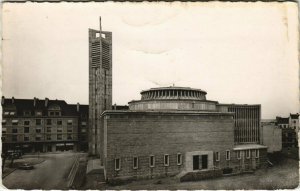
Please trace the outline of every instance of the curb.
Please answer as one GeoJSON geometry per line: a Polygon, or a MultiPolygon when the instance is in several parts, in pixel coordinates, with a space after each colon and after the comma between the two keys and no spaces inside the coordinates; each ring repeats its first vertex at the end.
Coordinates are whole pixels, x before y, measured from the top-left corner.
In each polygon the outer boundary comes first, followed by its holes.
{"type": "Polygon", "coordinates": [[[79,164],[79,156],[77,156],[74,163],[73,164],[69,174],[67,178],[68,182],[68,185],[66,185],[70,188],[73,184],[73,182],[75,178],[75,176],[78,170],[79,164]]]}
{"type": "Polygon", "coordinates": [[[16,168],[13,169],[13,170],[6,174],[2,176],[2,180],[16,170],[18,169],[16,168]]]}

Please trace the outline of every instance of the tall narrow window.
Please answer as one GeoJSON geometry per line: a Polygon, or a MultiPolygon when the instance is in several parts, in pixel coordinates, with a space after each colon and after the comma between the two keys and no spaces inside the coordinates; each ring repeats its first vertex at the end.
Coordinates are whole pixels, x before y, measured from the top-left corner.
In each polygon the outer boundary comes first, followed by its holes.
{"type": "Polygon", "coordinates": [[[150,162],[150,167],[155,167],[155,159],[154,155],[151,155],[149,161],[150,159],[149,164],[150,162]]]}
{"type": "Polygon", "coordinates": [[[226,150],[226,160],[230,160],[230,151],[228,150],[226,150]]]}
{"type": "Polygon", "coordinates": [[[30,125],[30,121],[24,121],[24,125],[30,125]]]}
{"type": "Polygon", "coordinates": [[[182,163],[182,155],[183,154],[179,153],[177,155],[177,165],[181,165],[182,163]]]}
{"type": "Polygon", "coordinates": [[[257,150],[259,149],[255,150],[255,154],[256,158],[259,158],[259,150],[257,150]]]}
{"type": "Polygon", "coordinates": [[[133,157],[133,169],[138,169],[138,157],[133,157]]]}
{"type": "Polygon", "coordinates": [[[47,119],[47,125],[51,125],[52,124],[52,120],[51,119],[47,119]]]}
{"type": "Polygon", "coordinates": [[[169,166],[169,156],[170,155],[166,154],[164,156],[164,166],[169,166]]]}
{"type": "Polygon", "coordinates": [[[248,160],[251,156],[251,150],[247,150],[246,153],[246,158],[248,158],[248,160]]]}
{"type": "Polygon", "coordinates": [[[121,167],[119,166],[121,166],[120,161],[119,157],[118,159],[117,157],[115,160],[115,169],[116,171],[120,170],[121,167]]]}
{"type": "Polygon", "coordinates": [[[241,151],[237,151],[237,159],[241,159],[241,151]]]}
{"type": "Polygon", "coordinates": [[[36,125],[41,125],[41,119],[36,119],[36,125]]]}
{"type": "Polygon", "coordinates": [[[24,127],[24,133],[29,133],[29,127],[24,127]]]}
{"type": "Polygon", "coordinates": [[[215,152],[215,159],[216,161],[220,161],[220,152],[215,152]]]}

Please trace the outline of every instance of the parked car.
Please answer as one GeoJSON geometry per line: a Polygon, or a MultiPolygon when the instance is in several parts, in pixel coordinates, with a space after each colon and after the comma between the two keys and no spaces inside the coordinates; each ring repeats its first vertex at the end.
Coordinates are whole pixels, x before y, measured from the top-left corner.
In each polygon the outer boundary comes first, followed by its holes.
{"type": "Polygon", "coordinates": [[[27,164],[29,163],[25,163],[21,165],[20,164],[19,169],[26,170],[32,170],[34,168],[33,165],[27,164]]]}
{"type": "Polygon", "coordinates": [[[22,151],[20,150],[10,150],[6,152],[8,153],[7,154],[8,158],[12,158],[17,159],[22,157],[22,151]]]}

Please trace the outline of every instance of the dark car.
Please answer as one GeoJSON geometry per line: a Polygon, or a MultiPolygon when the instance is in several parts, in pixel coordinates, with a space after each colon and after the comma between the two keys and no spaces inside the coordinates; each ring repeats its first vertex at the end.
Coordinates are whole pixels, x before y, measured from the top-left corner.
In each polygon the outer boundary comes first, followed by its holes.
{"type": "Polygon", "coordinates": [[[34,168],[33,165],[27,164],[29,163],[25,163],[21,165],[20,164],[19,169],[26,170],[32,170],[34,168]]]}

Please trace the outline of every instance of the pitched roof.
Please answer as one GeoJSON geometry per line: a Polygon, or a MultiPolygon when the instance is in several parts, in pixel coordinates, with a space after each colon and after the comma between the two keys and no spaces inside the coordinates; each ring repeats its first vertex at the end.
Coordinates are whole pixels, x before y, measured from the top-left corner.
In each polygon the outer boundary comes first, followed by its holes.
{"type": "Polygon", "coordinates": [[[277,117],[276,118],[277,124],[289,124],[289,118],[277,117]]]}
{"type": "MultiPolygon", "coordinates": [[[[24,111],[32,112],[30,113],[33,114],[36,110],[44,112],[43,113],[43,115],[46,115],[48,110],[50,106],[52,106],[56,105],[60,107],[62,115],[65,116],[75,116],[79,114],[77,111],[77,104],[68,104],[63,100],[50,100],[47,98],[41,100],[36,98],[32,99],[24,99],[6,98],[2,97],[2,106],[4,110],[6,110],[17,111],[17,115],[23,115],[24,111]]],[[[87,112],[88,114],[88,105],[79,105],[79,112],[87,112]],[[83,109],[82,111],[80,110],[83,109]]]]}
{"type": "Polygon", "coordinates": [[[298,113],[296,114],[290,114],[291,119],[298,119],[299,118],[299,114],[298,113]]]}

